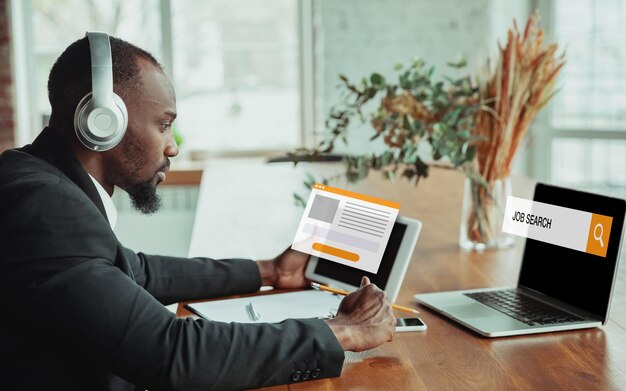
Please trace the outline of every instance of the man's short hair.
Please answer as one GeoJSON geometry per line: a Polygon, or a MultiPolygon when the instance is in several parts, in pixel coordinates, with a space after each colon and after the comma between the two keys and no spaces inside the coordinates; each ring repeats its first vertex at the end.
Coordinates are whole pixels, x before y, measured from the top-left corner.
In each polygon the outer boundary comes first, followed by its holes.
{"type": "MultiPolygon", "coordinates": [[[[88,37],[84,37],[69,45],[63,53],[57,59],[50,72],[48,82],[48,95],[52,110],[50,125],[73,128],[73,120],[75,109],[82,98],[92,90],[91,74],[91,61],[88,37]]],[[[152,54],[123,40],[114,37],[110,37],[113,68],[113,78],[114,86],[122,98],[131,89],[141,86],[140,68],[137,59],[143,59],[162,69],[161,65],[157,61],[152,54]]]]}

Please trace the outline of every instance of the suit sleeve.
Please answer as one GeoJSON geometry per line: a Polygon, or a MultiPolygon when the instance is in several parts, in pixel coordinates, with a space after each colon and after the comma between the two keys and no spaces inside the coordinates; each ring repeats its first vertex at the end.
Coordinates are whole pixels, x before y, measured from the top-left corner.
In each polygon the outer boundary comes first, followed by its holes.
{"type": "MultiPolygon", "coordinates": [[[[6,224],[0,227],[0,237],[4,238],[5,256],[0,263],[0,290],[9,300],[11,313],[16,315],[14,320],[35,339],[56,341],[78,357],[84,357],[133,383],[151,390],[215,390],[237,389],[291,383],[294,372],[309,373],[311,378],[338,376],[341,371],[344,355],[340,345],[327,325],[321,319],[290,320],[277,324],[240,324],[176,318],[152,295],[129,276],[120,264],[118,244],[102,216],[86,197],[69,186],[58,183],[49,183],[32,187],[9,199],[11,208],[0,205],[6,224]]],[[[143,269],[145,274],[138,276],[145,286],[166,301],[178,299],[184,293],[199,293],[202,280],[207,278],[218,287],[212,292],[222,294],[228,292],[227,283],[233,282],[240,287],[256,288],[259,284],[250,261],[241,261],[241,267],[230,267],[223,261],[190,260],[174,267],[160,265],[174,260],[164,258],[143,269]],[[187,292],[182,292],[174,286],[182,282],[194,286],[187,292]],[[181,273],[170,280],[165,275],[169,273],[181,273]],[[213,278],[203,272],[216,272],[213,278]],[[227,282],[217,281],[224,276],[227,282]]]]}
{"type": "MultiPolygon", "coordinates": [[[[240,324],[176,318],[148,293],[107,261],[100,259],[85,259],[21,292],[21,320],[47,337],[63,340],[64,344],[82,354],[97,358],[103,365],[127,380],[152,390],[180,390],[237,389],[291,383],[295,372],[315,374],[319,378],[339,376],[342,366],[344,354],[332,332],[324,322],[316,319],[288,320],[278,324],[240,324]]],[[[56,263],[65,261],[57,258],[56,263]]]]}
{"type": "Polygon", "coordinates": [[[192,259],[172,257],[148,255],[141,253],[136,254],[128,249],[124,249],[126,257],[131,267],[137,283],[165,305],[177,302],[190,300],[256,292],[261,287],[261,279],[257,265],[254,261],[242,259],[217,260],[206,258],[192,258],[192,259]]]}

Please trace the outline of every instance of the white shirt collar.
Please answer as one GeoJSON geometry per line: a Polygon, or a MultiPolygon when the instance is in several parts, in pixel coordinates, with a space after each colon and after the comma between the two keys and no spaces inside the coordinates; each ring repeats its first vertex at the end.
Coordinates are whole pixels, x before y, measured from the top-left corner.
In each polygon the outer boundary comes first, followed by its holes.
{"type": "Polygon", "coordinates": [[[95,178],[88,174],[95,186],[99,194],[105,209],[105,210],[111,229],[114,229],[116,225],[118,212],[114,204],[112,199],[106,191],[102,186],[95,178]]]}

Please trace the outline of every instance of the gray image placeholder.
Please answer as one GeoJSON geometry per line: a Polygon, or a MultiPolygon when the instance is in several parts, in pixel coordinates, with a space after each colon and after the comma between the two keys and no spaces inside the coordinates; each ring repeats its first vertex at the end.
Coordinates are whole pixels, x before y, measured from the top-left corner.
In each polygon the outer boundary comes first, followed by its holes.
{"type": "Polygon", "coordinates": [[[308,217],[314,219],[322,221],[328,223],[332,223],[337,210],[339,204],[339,200],[332,198],[319,195],[316,195],[314,199],[313,204],[310,210],[308,217]]]}

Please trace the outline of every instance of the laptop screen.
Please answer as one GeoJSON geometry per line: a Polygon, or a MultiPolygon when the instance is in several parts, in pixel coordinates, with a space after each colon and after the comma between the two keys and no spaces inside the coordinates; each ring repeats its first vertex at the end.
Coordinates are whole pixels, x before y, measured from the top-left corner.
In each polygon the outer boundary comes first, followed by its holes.
{"type": "Polygon", "coordinates": [[[606,318],[618,257],[624,222],[626,204],[624,200],[541,184],[537,184],[533,200],[545,203],[612,217],[613,221],[609,239],[606,258],[528,238],[526,243],[519,280],[519,285],[536,291],[583,309],[604,319],[606,318]]]}
{"type": "Polygon", "coordinates": [[[321,275],[337,280],[356,287],[360,286],[361,277],[365,276],[369,277],[370,281],[382,289],[386,288],[389,277],[405,233],[407,226],[396,221],[393,227],[377,273],[375,274],[333,262],[320,257],[314,273],[321,275]]]}

